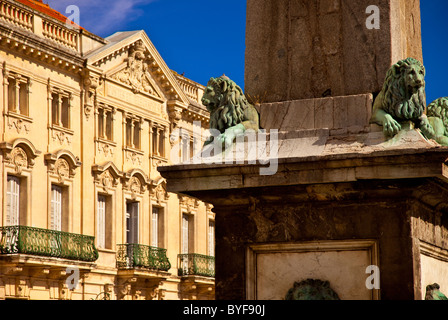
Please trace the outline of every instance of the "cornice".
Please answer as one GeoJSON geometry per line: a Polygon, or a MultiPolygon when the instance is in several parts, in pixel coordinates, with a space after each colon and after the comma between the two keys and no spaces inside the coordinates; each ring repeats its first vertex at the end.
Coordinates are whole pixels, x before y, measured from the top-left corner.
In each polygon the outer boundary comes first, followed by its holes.
{"type": "Polygon", "coordinates": [[[85,60],[76,52],[66,49],[59,45],[54,43],[49,44],[50,41],[42,39],[30,32],[25,31],[11,24],[5,22],[0,25],[0,45],[5,46],[11,50],[30,56],[34,59],[44,61],[50,64],[75,73],[81,72],[85,60]]]}

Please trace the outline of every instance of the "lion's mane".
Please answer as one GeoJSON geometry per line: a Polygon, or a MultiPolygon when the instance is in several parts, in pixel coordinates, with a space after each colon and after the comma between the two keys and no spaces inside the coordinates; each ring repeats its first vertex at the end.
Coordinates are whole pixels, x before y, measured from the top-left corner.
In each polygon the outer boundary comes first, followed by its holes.
{"type": "Polygon", "coordinates": [[[408,98],[407,97],[411,94],[410,89],[405,82],[405,75],[403,72],[411,66],[416,64],[425,74],[425,69],[421,62],[413,58],[407,58],[396,63],[388,70],[382,90],[384,95],[382,103],[382,109],[396,119],[405,120],[411,120],[420,118],[424,112],[426,105],[425,85],[424,82],[419,89],[408,98]]]}
{"type": "Polygon", "coordinates": [[[214,109],[210,110],[210,129],[217,129],[221,132],[223,132],[228,128],[236,125],[246,120],[244,113],[245,108],[250,105],[245,96],[242,90],[235,82],[224,76],[217,78],[211,78],[207,85],[210,86],[214,89],[215,95],[213,100],[214,104],[214,109]]]}
{"type": "Polygon", "coordinates": [[[444,97],[437,99],[430,104],[427,109],[427,116],[429,117],[433,117],[440,118],[442,121],[446,129],[448,129],[448,97],[444,97]]]}

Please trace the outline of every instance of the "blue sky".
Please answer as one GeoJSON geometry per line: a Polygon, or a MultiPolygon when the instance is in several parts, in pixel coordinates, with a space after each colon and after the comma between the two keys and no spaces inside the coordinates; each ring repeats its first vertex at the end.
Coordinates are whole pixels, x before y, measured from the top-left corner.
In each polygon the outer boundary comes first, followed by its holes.
{"type": "MultiPolygon", "coordinates": [[[[67,6],[74,4],[80,8],[80,24],[88,30],[103,37],[107,37],[116,31],[145,30],[148,35],[169,67],[195,81],[205,85],[210,77],[220,76],[224,73],[244,88],[244,68],[246,1],[242,0],[118,0],[43,0],[57,10],[64,13],[67,6]]],[[[441,96],[448,96],[448,59],[448,0],[421,0],[423,49],[424,61],[427,72],[427,85],[426,90],[428,103],[441,96]]]]}

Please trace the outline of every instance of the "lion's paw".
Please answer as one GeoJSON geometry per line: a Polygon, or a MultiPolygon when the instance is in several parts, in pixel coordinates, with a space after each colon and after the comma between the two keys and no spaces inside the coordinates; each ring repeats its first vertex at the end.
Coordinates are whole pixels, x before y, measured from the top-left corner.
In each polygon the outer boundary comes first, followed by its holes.
{"type": "Polygon", "coordinates": [[[396,135],[401,129],[401,125],[394,119],[389,115],[387,114],[384,119],[383,124],[383,131],[387,134],[391,136],[396,135]]]}
{"type": "Polygon", "coordinates": [[[423,134],[429,138],[432,138],[435,134],[434,128],[431,125],[426,117],[424,117],[421,121],[419,127],[423,134]]]}

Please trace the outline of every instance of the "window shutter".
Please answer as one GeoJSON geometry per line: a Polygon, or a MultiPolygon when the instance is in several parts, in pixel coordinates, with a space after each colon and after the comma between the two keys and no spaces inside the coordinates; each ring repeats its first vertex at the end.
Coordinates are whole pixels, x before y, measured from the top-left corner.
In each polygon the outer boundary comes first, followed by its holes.
{"type": "Polygon", "coordinates": [[[158,225],[159,209],[155,207],[154,206],[152,212],[151,231],[151,245],[154,247],[158,247],[158,225]]]}
{"type": "Polygon", "coordinates": [[[61,219],[62,211],[62,191],[61,187],[52,185],[51,204],[51,214],[50,229],[58,231],[62,231],[61,219]]]}
{"type": "Polygon", "coordinates": [[[214,256],[214,249],[215,245],[214,240],[215,226],[213,221],[209,221],[209,225],[208,240],[208,245],[209,251],[208,255],[210,256],[214,256]]]}
{"type": "Polygon", "coordinates": [[[138,244],[138,235],[139,203],[137,202],[133,203],[128,203],[127,206],[127,222],[126,220],[127,228],[127,243],[131,243],[138,244]]]}
{"type": "Polygon", "coordinates": [[[16,177],[8,176],[7,181],[7,205],[6,224],[12,226],[19,225],[19,214],[20,192],[20,180],[16,177]]]}
{"type": "Polygon", "coordinates": [[[189,225],[188,227],[189,222],[189,218],[188,215],[184,214],[183,213],[182,222],[182,254],[187,254],[189,250],[189,237],[188,233],[189,225]]]}
{"type": "Polygon", "coordinates": [[[106,234],[105,230],[106,218],[106,197],[101,195],[98,195],[97,212],[97,244],[98,248],[105,248],[105,242],[106,234]]]}

